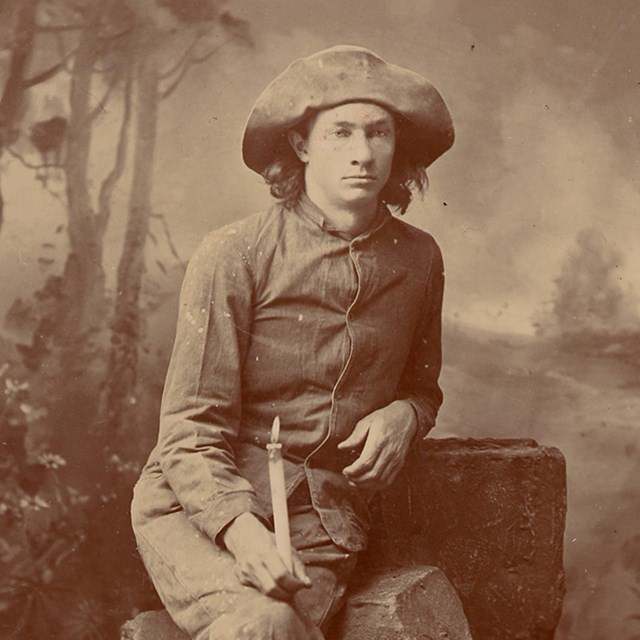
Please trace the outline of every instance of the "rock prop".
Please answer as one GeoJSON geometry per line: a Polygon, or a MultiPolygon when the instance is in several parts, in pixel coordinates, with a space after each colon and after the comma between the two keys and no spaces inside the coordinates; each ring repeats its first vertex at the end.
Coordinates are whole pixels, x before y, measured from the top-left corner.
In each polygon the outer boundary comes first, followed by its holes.
{"type": "Polygon", "coordinates": [[[381,496],[373,520],[376,524],[370,556],[377,566],[398,566],[414,563],[438,566],[452,583],[461,599],[474,640],[552,640],[561,614],[564,592],[563,543],[566,509],[566,472],[564,458],[558,449],[538,445],[532,440],[486,440],[433,439],[426,442],[391,489],[381,496]]]}
{"type": "Polygon", "coordinates": [[[121,635],[120,640],[190,640],[188,635],[181,631],[174,623],[166,611],[161,610],[159,611],[148,611],[141,613],[133,619],[124,624],[121,630],[121,635]]]}
{"type": "Polygon", "coordinates": [[[346,640],[472,640],[461,603],[453,587],[441,571],[435,567],[405,568],[378,576],[373,575],[363,584],[352,592],[343,611],[328,638],[346,640]]]}
{"type": "MultiPolygon", "coordinates": [[[[532,440],[486,440],[432,439],[417,451],[396,483],[375,503],[371,547],[347,602],[326,640],[553,640],[564,594],[563,541],[566,510],[566,474],[564,458],[557,449],[540,446],[532,440]]],[[[145,612],[123,626],[121,640],[188,640],[163,612],[145,612]]]]}

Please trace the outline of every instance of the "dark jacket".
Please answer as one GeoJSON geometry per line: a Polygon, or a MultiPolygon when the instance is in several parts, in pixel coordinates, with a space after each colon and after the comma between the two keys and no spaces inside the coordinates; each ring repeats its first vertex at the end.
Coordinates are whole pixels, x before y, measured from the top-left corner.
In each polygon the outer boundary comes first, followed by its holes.
{"type": "Polygon", "coordinates": [[[432,236],[392,216],[383,206],[372,229],[352,239],[327,227],[321,212],[306,198],[294,211],[277,206],[208,234],[191,260],[182,289],[176,338],[163,399],[159,439],[137,485],[133,510],[135,527],[162,513],[183,509],[195,525],[215,540],[228,523],[247,510],[266,520],[271,516],[266,448],[274,416],[280,415],[288,494],[306,477],[314,506],[335,543],[352,552],[366,547],[368,496],[348,484],[340,471],[357,457],[357,452],[339,452],[335,445],[347,437],[361,418],[397,399],[409,399],[418,415],[419,433],[423,438],[433,425],[443,396],[437,382],[441,366],[441,312],[444,278],[441,254],[432,236]]]}

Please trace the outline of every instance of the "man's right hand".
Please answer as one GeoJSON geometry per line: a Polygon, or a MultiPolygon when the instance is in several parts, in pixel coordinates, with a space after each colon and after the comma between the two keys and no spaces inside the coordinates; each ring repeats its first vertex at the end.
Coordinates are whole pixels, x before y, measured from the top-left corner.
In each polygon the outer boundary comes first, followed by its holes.
{"type": "Polygon", "coordinates": [[[243,585],[253,587],[268,596],[282,600],[290,600],[297,591],[311,586],[311,582],[305,570],[304,564],[292,548],[293,572],[289,572],[276,548],[275,537],[256,516],[248,512],[240,515],[229,525],[223,535],[224,544],[236,560],[236,574],[243,585]]]}

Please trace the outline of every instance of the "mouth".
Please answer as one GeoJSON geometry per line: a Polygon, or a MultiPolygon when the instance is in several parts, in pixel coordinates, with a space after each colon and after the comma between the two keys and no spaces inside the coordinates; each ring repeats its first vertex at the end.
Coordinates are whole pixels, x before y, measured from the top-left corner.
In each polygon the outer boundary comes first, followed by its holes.
{"type": "Polygon", "coordinates": [[[346,181],[355,184],[366,184],[377,181],[376,180],[375,176],[366,174],[364,175],[359,175],[347,176],[342,179],[346,181]]]}

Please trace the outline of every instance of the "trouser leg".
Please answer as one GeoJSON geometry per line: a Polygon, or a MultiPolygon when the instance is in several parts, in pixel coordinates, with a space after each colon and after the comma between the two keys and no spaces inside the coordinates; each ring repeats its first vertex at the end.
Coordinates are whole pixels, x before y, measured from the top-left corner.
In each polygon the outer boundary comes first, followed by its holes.
{"type": "Polygon", "coordinates": [[[299,507],[290,507],[291,529],[291,538],[292,544],[305,564],[306,570],[312,582],[312,589],[303,589],[296,594],[295,599],[300,609],[306,613],[313,623],[325,631],[333,617],[343,605],[346,597],[346,592],[357,558],[357,554],[344,552],[345,550],[335,545],[322,525],[318,515],[311,506],[306,504],[299,507]]]}
{"type": "Polygon", "coordinates": [[[209,627],[201,631],[196,640],[323,640],[324,637],[318,628],[309,621],[300,610],[291,604],[270,598],[256,592],[258,594],[240,598],[233,609],[211,621],[209,627]]]}
{"type": "Polygon", "coordinates": [[[234,572],[234,558],[195,528],[182,512],[165,515],[136,528],[139,549],[146,567],[167,610],[179,626],[197,640],[308,640],[323,638],[320,628],[324,628],[344,597],[346,586],[355,558],[333,545],[311,507],[292,508],[291,518],[292,542],[302,556],[313,584],[312,588],[299,593],[290,604],[267,597],[254,589],[240,584],[234,572]]]}

